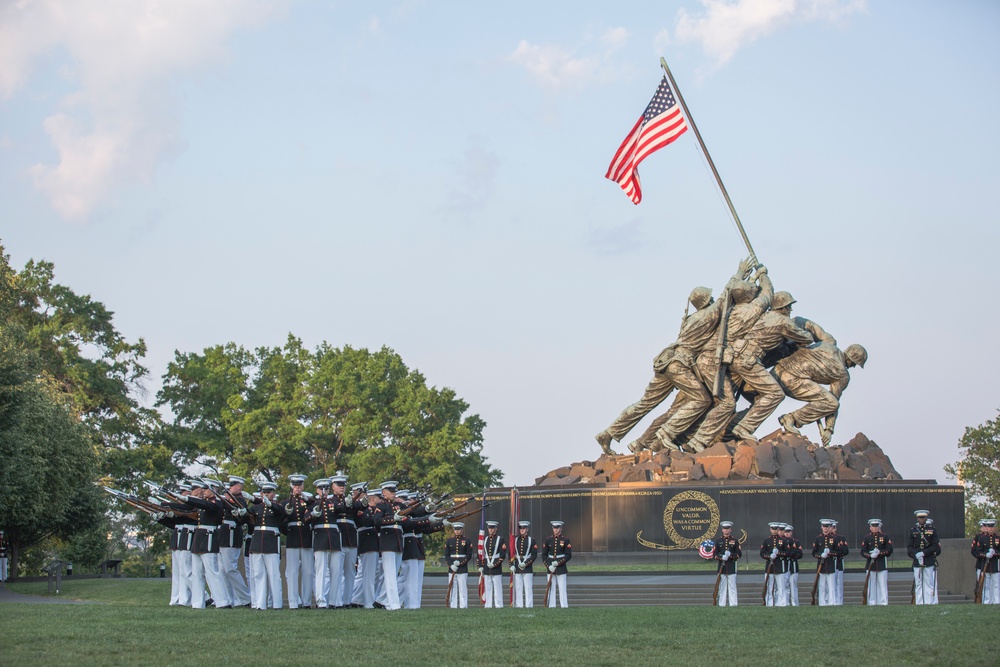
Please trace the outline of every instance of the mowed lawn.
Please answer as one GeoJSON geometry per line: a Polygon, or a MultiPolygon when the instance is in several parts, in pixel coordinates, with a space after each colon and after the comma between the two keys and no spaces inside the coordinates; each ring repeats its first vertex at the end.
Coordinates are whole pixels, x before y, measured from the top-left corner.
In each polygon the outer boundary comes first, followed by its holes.
{"type": "MultiPolygon", "coordinates": [[[[236,664],[283,665],[473,665],[634,665],[695,664],[758,665],[762,664],[845,665],[997,665],[1000,606],[967,605],[816,608],[710,607],[653,607],[469,610],[430,609],[393,612],[374,610],[195,610],[167,606],[169,580],[64,580],[61,598],[95,601],[85,605],[0,603],[0,665],[207,665],[232,661],[236,664]]],[[[46,584],[12,584],[11,591],[44,595],[46,584]]]]}

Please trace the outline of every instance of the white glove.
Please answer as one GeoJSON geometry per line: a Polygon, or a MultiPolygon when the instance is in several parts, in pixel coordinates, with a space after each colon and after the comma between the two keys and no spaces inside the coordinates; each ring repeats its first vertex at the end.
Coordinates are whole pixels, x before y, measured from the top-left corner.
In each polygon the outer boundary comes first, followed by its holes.
{"type": "Polygon", "coordinates": [[[775,560],[777,558],[778,554],[779,553],[777,548],[773,548],[770,558],[771,560],[775,560]]]}
{"type": "Polygon", "coordinates": [[[516,566],[512,563],[509,568],[511,573],[514,574],[516,571],[516,566]]]}
{"type": "Polygon", "coordinates": [[[925,554],[921,551],[917,552],[915,557],[920,565],[922,566],[924,562],[925,554]]]}
{"type": "Polygon", "coordinates": [[[242,507],[241,507],[234,510],[233,511],[234,516],[241,517],[246,515],[247,513],[247,509],[242,507]]]}
{"type": "Polygon", "coordinates": [[[346,506],[350,508],[351,507],[353,506],[353,495],[349,494],[345,496],[345,502],[346,506]]]}
{"type": "Polygon", "coordinates": [[[158,521],[164,518],[164,513],[160,512],[153,512],[150,516],[154,521],[158,521]]]}
{"type": "Polygon", "coordinates": [[[447,519],[443,519],[442,523],[444,527],[449,528],[453,525],[452,522],[447,519]]]}
{"type": "Polygon", "coordinates": [[[482,574],[484,573],[484,567],[480,566],[478,569],[479,573],[482,574]]]}
{"type": "Polygon", "coordinates": [[[549,572],[554,574],[555,573],[557,569],[557,565],[554,563],[548,567],[549,572]]]}
{"type": "Polygon", "coordinates": [[[730,557],[730,551],[727,550],[723,555],[721,560],[724,561],[728,561],[730,557]]]}
{"type": "Polygon", "coordinates": [[[436,507],[437,506],[433,503],[426,503],[425,506],[426,511],[431,512],[433,512],[436,507]]]}
{"type": "Polygon", "coordinates": [[[991,548],[987,551],[986,558],[988,559],[992,559],[996,554],[996,553],[995,549],[991,548]]]}
{"type": "Polygon", "coordinates": [[[450,571],[456,574],[459,568],[457,561],[456,561],[449,567],[450,571]]]}
{"type": "Polygon", "coordinates": [[[870,553],[870,557],[873,559],[878,558],[880,554],[880,550],[876,547],[870,553]]]}
{"type": "Polygon", "coordinates": [[[822,558],[828,558],[830,555],[830,549],[826,547],[822,553],[822,558]]]}
{"type": "Polygon", "coordinates": [[[393,520],[400,523],[404,521],[407,517],[397,512],[393,515],[393,520]]]}
{"type": "Polygon", "coordinates": [[[321,516],[322,515],[322,511],[320,505],[317,504],[312,510],[311,513],[312,516],[317,518],[321,516]]]}
{"type": "Polygon", "coordinates": [[[264,496],[262,500],[266,507],[270,508],[274,505],[273,504],[270,499],[265,496],[264,496]]]}

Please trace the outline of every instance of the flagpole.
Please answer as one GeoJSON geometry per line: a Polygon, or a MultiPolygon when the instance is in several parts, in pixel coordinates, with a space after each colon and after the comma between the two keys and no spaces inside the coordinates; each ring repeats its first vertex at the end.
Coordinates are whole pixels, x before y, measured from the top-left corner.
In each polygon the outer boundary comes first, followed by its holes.
{"type": "Polygon", "coordinates": [[[699,131],[664,58],[662,56],[660,61],[673,91],[677,98],[707,160],[722,192],[744,242],[751,256],[756,262],[756,254],[743,227],[738,215],[699,131]]]}

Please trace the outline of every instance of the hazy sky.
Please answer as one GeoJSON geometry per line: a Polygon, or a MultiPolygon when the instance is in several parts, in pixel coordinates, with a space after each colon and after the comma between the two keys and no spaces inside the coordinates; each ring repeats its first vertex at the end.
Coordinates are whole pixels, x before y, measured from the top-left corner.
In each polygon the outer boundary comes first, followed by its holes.
{"type": "MultiPolygon", "coordinates": [[[[527,484],[552,468],[600,455],[593,436],[643,392],[654,356],[675,338],[689,290],[700,283],[719,290],[746,252],[691,132],[642,164],[643,202],[636,206],[604,175],[612,156],[660,82],[659,56],[666,57],[758,254],[776,285],[797,297],[796,313],[817,320],[845,345],[862,342],[871,356],[845,393],[834,445],[862,432],[880,444],[906,478],[942,480],[964,429],[997,416],[1000,361],[988,342],[997,333],[1000,155],[1000,3],[990,1],[686,0],[682,2],[276,2],[272,0],[39,0],[0,3],[0,236],[17,268],[31,258],[54,261],[59,281],[108,305],[127,338],[147,340],[150,400],[175,350],[191,352],[222,343],[281,346],[290,331],[307,343],[392,348],[436,386],[454,388],[487,422],[485,454],[511,484],[527,484]]],[[[794,404],[788,400],[757,433],[767,435],[794,404]]]]}

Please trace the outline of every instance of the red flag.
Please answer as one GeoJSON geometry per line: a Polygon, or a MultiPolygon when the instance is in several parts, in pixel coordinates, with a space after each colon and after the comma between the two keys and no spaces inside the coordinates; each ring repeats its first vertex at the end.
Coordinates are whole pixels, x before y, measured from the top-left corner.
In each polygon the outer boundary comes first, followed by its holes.
{"type": "MultiPolygon", "coordinates": [[[[485,562],[485,521],[486,493],[484,489],[482,504],[482,510],[480,513],[480,526],[478,538],[477,550],[478,562],[481,564],[485,562]]],[[[481,604],[485,606],[485,580],[483,574],[480,573],[478,588],[481,604]]]]}
{"type": "Polygon", "coordinates": [[[634,203],[638,204],[642,197],[637,167],[649,155],[671,143],[687,130],[687,123],[665,76],[664,76],[655,94],[643,113],[617,151],[605,177],[618,183],[634,203]]]}

